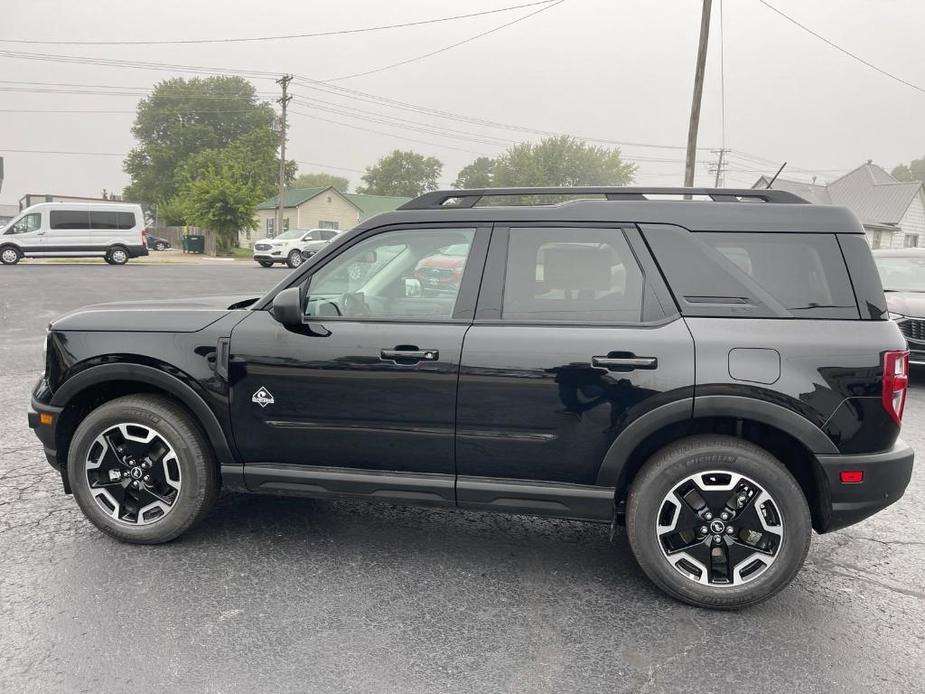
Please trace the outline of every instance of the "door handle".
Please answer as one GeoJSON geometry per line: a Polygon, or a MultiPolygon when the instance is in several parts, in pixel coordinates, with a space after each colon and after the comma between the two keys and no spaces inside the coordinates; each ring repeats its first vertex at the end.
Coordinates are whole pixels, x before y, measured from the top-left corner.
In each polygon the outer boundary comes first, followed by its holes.
{"type": "Polygon", "coordinates": [[[637,369],[657,369],[657,358],[653,357],[643,357],[629,356],[623,357],[593,356],[591,359],[592,366],[605,368],[612,370],[627,371],[637,369]]]}
{"type": "Polygon", "coordinates": [[[380,353],[380,359],[388,361],[393,361],[397,363],[415,363],[421,361],[437,361],[439,358],[439,351],[435,349],[419,349],[416,347],[397,347],[393,349],[382,349],[380,353]]]}

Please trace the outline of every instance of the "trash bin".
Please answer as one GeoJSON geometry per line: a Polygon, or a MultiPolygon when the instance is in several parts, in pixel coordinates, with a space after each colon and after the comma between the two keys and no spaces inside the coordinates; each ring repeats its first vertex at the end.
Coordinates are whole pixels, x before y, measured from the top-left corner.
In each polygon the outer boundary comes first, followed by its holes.
{"type": "Polygon", "coordinates": [[[205,239],[204,235],[198,234],[190,234],[183,237],[183,249],[185,252],[202,254],[204,253],[205,239]]]}
{"type": "Polygon", "coordinates": [[[187,237],[185,236],[181,236],[180,241],[182,252],[187,253],[188,251],[188,244],[187,237]]]}

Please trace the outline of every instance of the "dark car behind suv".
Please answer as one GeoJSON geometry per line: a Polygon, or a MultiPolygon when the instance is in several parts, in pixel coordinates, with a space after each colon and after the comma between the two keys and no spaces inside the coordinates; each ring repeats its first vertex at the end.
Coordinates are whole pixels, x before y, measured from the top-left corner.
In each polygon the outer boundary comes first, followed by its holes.
{"type": "Polygon", "coordinates": [[[264,296],[103,305],[54,320],[48,332],[46,370],[33,395],[30,423],[81,509],[98,528],[122,541],[150,543],[170,541],[204,518],[221,485],[232,490],[329,498],[342,496],[467,509],[524,513],[625,524],[632,551],[650,579],[675,598],[710,607],[739,607],[766,599],[787,585],[804,562],[812,530],[828,532],[862,520],[900,498],[911,476],[913,453],[899,437],[907,384],[908,352],[898,326],[888,319],[884,295],[860,222],[845,208],[813,205],[783,191],[592,188],[431,192],[340,236],[264,296]],[[432,287],[420,280],[421,269],[443,266],[450,247],[460,280],[432,287]]]}
{"type": "Polygon", "coordinates": [[[925,366],[925,249],[913,248],[877,250],[873,252],[874,257],[886,295],[887,306],[892,319],[896,321],[907,342],[910,352],[910,363],[925,366]]]}

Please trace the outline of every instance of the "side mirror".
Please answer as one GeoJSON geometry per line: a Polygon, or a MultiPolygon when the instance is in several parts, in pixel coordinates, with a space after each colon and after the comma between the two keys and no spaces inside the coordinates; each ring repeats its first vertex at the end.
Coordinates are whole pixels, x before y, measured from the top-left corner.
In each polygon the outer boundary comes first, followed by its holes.
{"type": "Polygon", "coordinates": [[[407,298],[423,296],[423,288],[420,280],[413,278],[406,278],[404,281],[404,294],[407,298]]]}
{"type": "Polygon", "coordinates": [[[275,320],[284,325],[302,325],[303,319],[300,291],[300,287],[292,287],[279,292],[274,299],[270,311],[275,320]]]}
{"type": "Polygon", "coordinates": [[[303,260],[307,260],[312,257],[315,253],[315,251],[305,249],[307,250],[302,250],[300,254],[303,260]]]}
{"type": "Polygon", "coordinates": [[[356,262],[367,264],[375,264],[377,261],[377,256],[376,251],[367,251],[358,258],[356,262]]]}

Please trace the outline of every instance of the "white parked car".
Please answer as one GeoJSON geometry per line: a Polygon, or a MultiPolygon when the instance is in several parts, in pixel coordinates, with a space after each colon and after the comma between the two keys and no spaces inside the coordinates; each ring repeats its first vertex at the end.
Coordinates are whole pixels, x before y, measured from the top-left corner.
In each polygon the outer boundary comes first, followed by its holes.
{"type": "Polygon", "coordinates": [[[149,255],[145,238],[145,223],[141,207],[136,204],[112,203],[84,203],[44,202],[27,208],[0,230],[0,262],[7,265],[17,264],[22,257],[101,257],[114,266],[125,264],[130,258],[149,255]]]}
{"type": "Polygon", "coordinates": [[[255,242],[253,259],[264,267],[270,267],[275,263],[285,263],[291,268],[298,267],[304,261],[303,250],[318,250],[337,236],[339,230],[318,228],[307,230],[301,229],[289,230],[273,238],[262,239],[255,242]]]}

